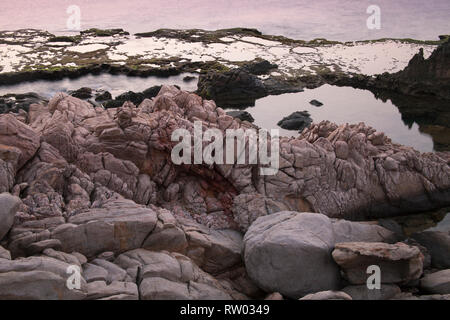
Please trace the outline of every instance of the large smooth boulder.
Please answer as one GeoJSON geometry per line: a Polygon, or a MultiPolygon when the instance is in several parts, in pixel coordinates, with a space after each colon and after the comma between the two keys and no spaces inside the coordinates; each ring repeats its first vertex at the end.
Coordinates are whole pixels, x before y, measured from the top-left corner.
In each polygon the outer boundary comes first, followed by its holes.
{"type": "Polygon", "coordinates": [[[249,275],[261,289],[267,292],[278,292],[291,298],[297,299],[309,293],[338,289],[340,280],[338,267],[332,260],[330,255],[334,244],[334,238],[331,221],[325,215],[307,213],[284,212],[258,218],[250,227],[244,238],[244,260],[249,275]]]}
{"type": "Polygon", "coordinates": [[[339,269],[330,255],[336,242],[346,238],[355,241],[386,241],[392,236],[391,232],[379,226],[352,222],[344,222],[330,219],[324,215],[315,213],[302,213],[286,211],[258,218],[250,227],[244,237],[244,260],[250,278],[261,288],[267,292],[279,292],[286,296],[297,299],[309,293],[338,289],[340,282],[339,269]]]}
{"type": "Polygon", "coordinates": [[[421,289],[429,293],[436,294],[450,294],[450,269],[447,269],[432,273],[427,275],[421,279],[420,284],[421,289]]]}
{"type": "Polygon", "coordinates": [[[14,222],[15,213],[16,214],[20,207],[21,201],[18,197],[13,196],[8,193],[2,193],[0,196],[0,240],[6,235],[11,228],[14,222]]]}
{"type": "Polygon", "coordinates": [[[367,271],[369,266],[375,265],[379,267],[381,271],[381,283],[400,283],[404,284],[420,278],[423,270],[423,256],[418,247],[409,246],[403,243],[389,244],[376,242],[372,243],[360,242],[348,242],[346,243],[337,243],[332,254],[333,258],[343,271],[346,279],[352,284],[366,284],[368,277],[367,271]]]}

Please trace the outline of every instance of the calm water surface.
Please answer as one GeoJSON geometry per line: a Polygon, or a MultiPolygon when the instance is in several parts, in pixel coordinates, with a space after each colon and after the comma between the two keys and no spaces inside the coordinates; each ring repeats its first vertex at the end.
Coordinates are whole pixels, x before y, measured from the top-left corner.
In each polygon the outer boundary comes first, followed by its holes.
{"type": "Polygon", "coordinates": [[[355,124],[363,122],[379,131],[385,132],[394,142],[414,147],[418,150],[424,152],[433,151],[434,147],[432,136],[420,132],[418,124],[407,125],[403,122],[401,114],[396,106],[389,100],[385,102],[377,99],[370,91],[344,87],[325,85],[318,88],[298,93],[284,94],[277,96],[270,96],[257,100],[255,106],[245,109],[254,117],[256,125],[269,129],[279,129],[281,135],[290,136],[296,136],[296,131],[283,130],[277,125],[278,121],[296,111],[308,111],[311,115],[313,122],[317,123],[323,120],[328,120],[337,124],[355,124]],[[322,107],[316,107],[308,103],[315,98],[324,104],[322,107]]]}

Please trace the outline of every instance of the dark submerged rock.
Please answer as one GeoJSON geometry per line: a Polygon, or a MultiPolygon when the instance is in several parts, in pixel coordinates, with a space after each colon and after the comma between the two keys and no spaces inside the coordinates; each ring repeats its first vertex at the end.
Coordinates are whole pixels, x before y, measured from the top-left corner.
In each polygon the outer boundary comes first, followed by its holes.
{"type": "Polygon", "coordinates": [[[92,89],[87,87],[83,87],[79,89],[68,93],[72,96],[81,99],[88,99],[92,97],[92,89]]]}
{"type": "Polygon", "coordinates": [[[184,82],[190,82],[196,79],[196,77],[194,76],[185,76],[183,79],[184,82]]]}
{"type": "Polygon", "coordinates": [[[302,131],[312,123],[312,120],[309,113],[306,111],[297,111],[286,117],[285,117],[276,124],[282,128],[288,130],[297,130],[302,131]]]}
{"type": "Polygon", "coordinates": [[[310,101],[310,104],[314,106],[319,107],[323,106],[323,103],[317,100],[314,99],[310,101]]]}
{"type": "Polygon", "coordinates": [[[17,94],[8,94],[0,97],[0,114],[12,112],[17,114],[21,110],[28,112],[30,104],[45,104],[48,102],[47,99],[41,96],[36,93],[30,92],[31,93],[17,94]]]}
{"type": "Polygon", "coordinates": [[[110,92],[106,91],[105,91],[101,93],[96,96],[95,101],[104,101],[111,100],[112,98],[112,96],[110,92]]]}
{"type": "Polygon", "coordinates": [[[109,100],[102,104],[106,108],[114,108],[121,107],[125,101],[129,101],[137,106],[145,99],[150,99],[157,96],[162,86],[154,86],[147,89],[142,92],[138,92],[138,93],[131,91],[126,92],[118,96],[113,100],[109,100]]]}
{"type": "Polygon", "coordinates": [[[250,113],[246,111],[231,111],[227,112],[227,114],[242,121],[247,121],[251,123],[254,122],[254,119],[250,113]]]}

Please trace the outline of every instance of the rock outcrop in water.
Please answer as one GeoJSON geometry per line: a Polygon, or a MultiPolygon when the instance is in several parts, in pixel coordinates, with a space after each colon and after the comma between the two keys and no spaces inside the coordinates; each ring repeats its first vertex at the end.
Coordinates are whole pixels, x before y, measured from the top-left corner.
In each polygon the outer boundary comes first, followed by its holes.
{"type": "Polygon", "coordinates": [[[285,117],[276,124],[282,128],[288,130],[297,130],[301,132],[312,123],[312,120],[308,111],[297,111],[288,116],[285,117]]]}
{"type": "Polygon", "coordinates": [[[271,94],[277,94],[297,92],[303,91],[303,83],[298,83],[295,81],[286,81],[269,77],[270,70],[278,67],[265,60],[257,60],[254,62],[245,64],[241,67],[232,69],[227,71],[211,71],[205,74],[200,75],[198,83],[197,93],[204,98],[208,99],[212,99],[221,107],[227,107],[242,108],[255,105],[255,100],[271,94]],[[263,75],[267,75],[267,80],[257,77],[263,75]]]}
{"type": "Polygon", "coordinates": [[[428,59],[424,58],[423,48],[411,59],[407,67],[403,70],[393,74],[384,74],[377,77],[374,86],[381,89],[383,88],[396,91],[404,94],[418,96],[426,95],[435,96],[442,99],[450,99],[450,42],[448,39],[436,49],[428,59]]]}
{"type": "MultiPolygon", "coordinates": [[[[319,287],[312,287],[307,283],[299,288],[273,288],[266,285],[267,278],[261,278],[257,267],[277,275],[270,266],[242,261],[243,248],[251,261],[256,248],[252,234],[264,221],[284,216],[280,211],[316,212],[324,215],[289,213],[289,229],[299,219],[347,218],[360,220],[409,213],[449,204],[450,168],[447,160],[435,154],[421,154],[411,148],[393,144],[388,138],[363,124],[338,126],[329,122],[310,125],[298,138],[280,138],[280,168],[274,176],[259,175],[260,165],[225,164],[175,165],[171,160],[171,151],[178,142],[171,141],[171,133],[179,127],[192,132],[195,121],[203,121],[203,129],[216,128],[222,132],[228,129],[257,129],[252,125],[229,116],[213,102],[171,86],[163,86],[156,98],[145,100],[137,107],[128,101],[118,108],[104,109],[64,94],[58,94],[46,104],[32,104],[27,112],[0,115],[0,190],[21,198],[18,205],[0,207],[0,217],[14,217],[14,224],[2,231],[3,237],[0,241],[0,298],[137,299],[199,298],[230,299],[258,298],[276,289],[286,296],[296,298],[316,291],[342,288],[331,254],[335,243],[351,241],[391,241],[391,232],[381,227],[364,225],[340,220],[327,222],[330,239],[325,248],[311,235],[309,248],[319,247],[318,260],[311,256],[311,265],[325,264],[320,253],[329,258],[330,280],[319,287]],[[83,276],[80,289],[72,291],[65,286],[67,266],[79,265],[83,276]],[[349,229],[365,237],[349,237],[349,229]],[[374,240],[366,238],[378,227],[374,240]]],[[[278,231],[270,224],[260,228],[269,234],[273,232],[296,239],[303,233],[278,231]]],[[[298,225],[313,233],[316,224],[311,223],[309,228],[303,224],[298,225]]],[[[273,248],[267,237],[260,245],[273,248]]],[[[296,255],[289,255],[293,265],[298,263],[296,255]]]]}

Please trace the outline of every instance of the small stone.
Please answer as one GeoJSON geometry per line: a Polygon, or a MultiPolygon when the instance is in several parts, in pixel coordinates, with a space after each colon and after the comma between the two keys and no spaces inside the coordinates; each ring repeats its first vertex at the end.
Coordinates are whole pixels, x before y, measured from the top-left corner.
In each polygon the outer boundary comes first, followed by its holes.
{"type": "Polygon", "coordinates": [[[307,295],[299,300],[352,300],[352,297],[346,293],[341,291],[323,291],[316,293],[307,295]]]}
{"type": "Polygon", "coordinates": [[[362,242],[348,242],[346,243],[337,243],[332,254],[333,258],[342,269],[344,273],[344,277],[352,284],[366,284],[367,278],[367,270],[369,266],[375,265],[379,267],[381,271],[381,283],[407,283],[420,278],[423,270],[423,256],[418,247],[409,246],[403,243],[390,244],[375,242],[370,243],[362,242]]]}
{"type": "Polygon", "coordinates": [[[323,102],[322,104],[320,101],[313,99],[315,100],[311,100],[310,103],[310,104],[314,106],[319,107],[323,106],[323,102]]]}
{"type": "Polygon", "coordinates": [[[114,252],[108,251],[102,253],[97,256],[98,259],[102,259],[111,262],[113,262],[115,258],[115,256],[114,252]]]}
{"type": "Polygon", "coordinates": [[[352,297],[353,300],[387,300],[392,298],[401,293],[401,289],[397,285],[387,284],[381,284],[380,289],[370,289],[365,285],[354,285],[345,287],[342,291],[343,291],[352,297]]]}
{"type": "Polygon", "coordinates": [[[270,294],[265,297],[265,300],[284,300],[283,296],[280,293],[276,292],[271,294],[270,294]]]}

